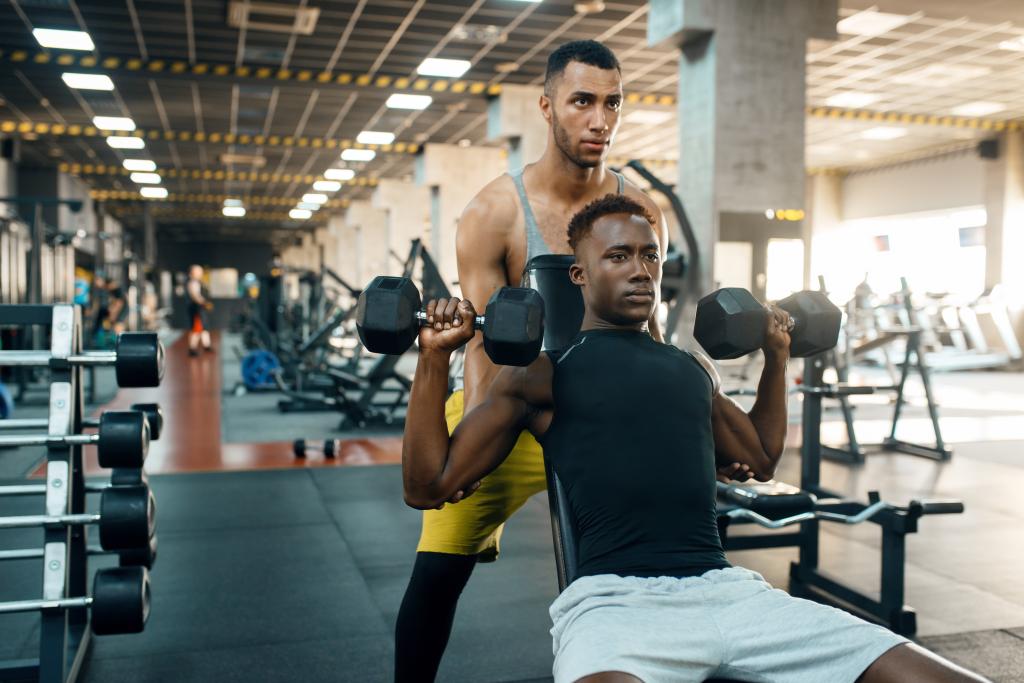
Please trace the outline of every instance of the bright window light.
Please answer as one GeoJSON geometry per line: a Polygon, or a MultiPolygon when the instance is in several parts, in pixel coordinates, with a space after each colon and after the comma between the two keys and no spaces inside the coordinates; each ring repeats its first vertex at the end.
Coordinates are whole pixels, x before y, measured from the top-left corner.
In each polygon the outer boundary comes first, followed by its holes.
{"type": "Polygon", "coordinates": [[[304,220],[308,219],[312,216],[312,212],[309,210],[296,208],[289,211],[289,217],[293,219],[300,220],[304,220]]]}
{"type": "Polygon", "coordinates": [[[350,180],[354,177],[355,173],[352,169],[339,169],[333,168],[331,169],[327,169],[323,174],[325,178],[329,180],[344,181],[350,180]]]}
{"type": "Polygon", "coordinates": [[[106,139],[107,144],[111,147],[117,149],[141,149],[145,147],[145,143],[143,139],[138,137],[120,136],[108,136],[106,139]]]}
{"type": "Polygon", "coordinates": [[[222,210],[223,215],[229,217],[244,217],[246,214],[246,208],[239,206],[225,206],[222,210]]]}
{"type": "Polygon", "coordinates": [[[104,130],[130,131],[134,131],[136,127],[135,123],[131,118],[123,117],[117,117],[97,116],[93,118],[93,123],[95,127],[104,130]]]}
{"type": "Polygon", "coordinates": [[[628,123],[637,124],[657,125],[665,123],[673,117],[673,112],[670,110],[636,109],[626,114],[624,121],[628,123]]]}
{"type": "Polygon", "coordinates": [[[334,192],[340,189],[341,183],[337,181],[327,180],[323,180],[317,181],[313,184],[313,189],[319,192],[334,192]]]}
{"type": "Polygon", "coordinates": [[[148,172],[152,172],[156,170],[156,166],[155,161],[143,159],[125,159],[122,166],[127,170],[131,171],[148,172]]]}
{"type": "Polygon", "coordinates": [[[108,76],[100,74],[92,74],[67,72],[62,74],[62,80],[71,88],[78,89],[108,91],[114,90],[114,85],[112,81],[108,76]]]}
{"type": "Polygon", "coordinates": [[[363,144],[385,145],[390,144],[394,141],[395,135],[389,132],[373,131],[361,131],[357,137],[357,142],[363,144]]]}
{"type": "Polygon", "coordinates": [[[838,93],[827,98],[825,102],[828,106],[844,108],[862,108],[874,103],[881,98],[877,95],[872,93],[849,91],[838,93]]]}
{"type": "Polygon", "coordinates": [[[374,150],[360,149],[346,149],[341,154],[341,159],[347,161],[369,161],[373,159],[376,154],[374,150]]]}
{"type": "Polygon", "coordinates": [[[1005,50],[1011,51],[1024,52],[1024,36],[1022,36],[1010,40],[1006,40],[999,43],[999,48],[1005,50]]]}
{"type": "Polygon", "coordinates": [[[319,210],[321,207],[321,203],[309,202],[300,202],[296,204],[296,208],[304,210],[315,211],[319,210]]]}
{"type": "Polygon", "coordinates": [[[892,140],[906,136],[908,132],[906,128],[883,126],[867,129],[860,134],[862,138],[870,140],[892,140]]]}
{"type": "Polygon", "coordinates": [[[840,34],[867,36],[875,36],[883,34],[905,24],[910,20],[909,16],[882,12],[872,9],[868,9],[856,13],[838,22],[836,26],[837,30],[840,34]]]}
{"type": "Polygon", "coordinates": [[[323,194],[313,193],[308,193],[303,195],[302,200],[303,203],[310,203],[321,204],[326,203],[328,199],[327,195],[323,194]]]}
{"type": "Polygon", "coordinates": [[[130,179],[134,182],[140,184],[158,184],[161,182],[161,178],[157,173],[135,172],[130,174],[130,179]]]}
{"type": "Polygon", "coordinates": [[[386,102],[386,107],[396,109],[422,110],[428,107],[432,101],[432,97],[427,95],[418,95],[395,93],[390,96],[386,102]]]}
{"type": "Polygon", "coordinates": [[[70,50],[80,50],[91,51],[96,48],[88,33],[82,31],[55,29],[37,28],[33,30],[33,35],[39,44],[43,47],[70,50]]]}
{"type": "Polygon", "coordinates": [[[985,116],[1001,112],[1005,110],[1006,106],[1000,103],[985,101],[977,101],[955,107],[951,110],[954,115],[969,117],[978,117],[985,116]]]}
{"type": "Polygon", "coordinates": [[[224,199],[223,206],[228,207],[240,207],[244,205],[241,199],[233,198],[224,199]]]}
{"type": "Polygon", "coordinates": [[[159,199],[165,199],[168,195],[168,189],[161,187],[144,187],[140,189],[140,193],[144,198],[159,199]]]}
{"type": "Polygon", "coordinates": [[[417,71],[420,75],[433,76],[456,78],[460,77],[470,68],[471,64],[468,60],[462,60],[435,58],[427,58],[417,67],[417,71]]]}

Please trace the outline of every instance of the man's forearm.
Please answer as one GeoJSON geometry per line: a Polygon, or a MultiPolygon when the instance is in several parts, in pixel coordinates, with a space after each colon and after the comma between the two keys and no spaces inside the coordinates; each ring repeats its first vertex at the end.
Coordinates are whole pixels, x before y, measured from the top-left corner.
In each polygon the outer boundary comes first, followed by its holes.
{"type": "Polygon", "coordinates": [[[766,354],[764,368],[762,372],[757,391],[757,397],[753,406],[749,412],[750,419],[756,430],[765,453],[774,466],[779,461],[784,448],[788,422],[786,372],[787,357],[766,354]]]}
{"type": "Polygon", "coordinates": [[[501,368],[491,362],[484,350],[482,342],[475,338],[467,344],[464,368],[464,414],[468,414],[476,406],[483,401],[491,384],[501,368]]]}
{"type": "Polygon", "coordinates": [[[433,499],[435,487],[443,472],[447,461],[450,440],[445,419],[444,403],[448,385],[450,357],[443,354],[420,353],[409,398],[403,442],[402,467],[406,503],[418,508],[424,501],[433,499]]]}

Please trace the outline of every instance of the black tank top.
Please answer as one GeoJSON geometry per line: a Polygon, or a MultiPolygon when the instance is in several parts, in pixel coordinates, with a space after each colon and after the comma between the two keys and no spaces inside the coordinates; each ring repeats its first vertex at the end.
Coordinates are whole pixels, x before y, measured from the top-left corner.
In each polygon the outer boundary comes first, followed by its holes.
{"type": "Polygon", "coordinates": [[[552,353],[554,418],[541,443],[566,491],[578,537],[579,575],[612,574],[645,577],[662,576],[685,577],[728,566],[718,533],[714,448],[711,424],[712,379],[696,359],[675,347],[654,341],[646,332],[627,330],[586,330],[563,353],[552,353]]]}

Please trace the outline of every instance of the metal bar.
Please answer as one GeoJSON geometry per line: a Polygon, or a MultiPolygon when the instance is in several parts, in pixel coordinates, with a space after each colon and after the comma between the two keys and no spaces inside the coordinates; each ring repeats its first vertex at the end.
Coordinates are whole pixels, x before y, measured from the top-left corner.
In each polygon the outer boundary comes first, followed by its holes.
{"type": "MultiPolygon", "coordinates": [[[[0,355],[0,365],[9,367],[16,366],[48,366],[53,357],[51,353],[47,351],[13,350],[1,350],[0,355]]],[[[67,358],[67,362],[78,365],[103,365],[116,363],[117,357],[116,351],[99,351],[72,355],[67,358]]]]}
{"type": "MultiPolygon", "coordinates": [[[[5,497],[25,495],[41,495],[46,493],[46,486],[42,484],[36,485],[22,485],[0,486],[0,497],[5,497]]],[[[85,485],[85,492],[96,493],[101,493],[110,486],[107,484],[89,484],[85,485]]]]}
{"type": "Polygon", "coordinates": [[[64,436],[53,436],[44,434],[36,435],[0,435],[0,447],[7,446],[65,445],[89,445],[98,441],[98,435],[92,434],[75,434],[64,436]]]}
{"type": "Polygon", "coordinates": [[[14,613],[54,609],[85,608],[89,607],[92,603],[92,599],[87,597],[81,597],[77,598],[66,598],[58,600],[36,600],[16,601],[0,603],[0,613],[14,613]]]}
{"type": "Polygon", "coordinates": [[[19,528],[54,525],[76,525],[91,524],[99,522],[100,514],[71,514],[53,517],[45,515],[34,515],[0,518],[0,529],[19,528]]]}
{"type": "MultiPolygon", "coordinates": [[[[0,561],[38,559],[42,559],[45,555],[43,548],[30,548],[28,549],[0,550],[0,561]]],[[[116,555],[120,551],[109,551],[97,546],[87,547],[87,551],[89,555],[116,555]]]]}

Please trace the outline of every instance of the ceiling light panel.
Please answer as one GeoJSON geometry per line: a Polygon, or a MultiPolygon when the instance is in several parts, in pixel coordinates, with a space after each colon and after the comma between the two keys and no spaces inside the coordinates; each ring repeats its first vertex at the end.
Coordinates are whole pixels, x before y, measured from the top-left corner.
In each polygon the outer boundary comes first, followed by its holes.
{"type": "Polygon", "coordinates": [[[362,144],[383,145],[391,144],[395,140],[395,135],[389,132],[375,131],[361,131],[357,137],[357,142],[362,144]]]}
{"type": "Polygon", "coordinates": [[[471,64],[468,60],[461,60],[437,58],[427,58],[417,67],[417,71],[420,75],[431,76],[455,78],[461,77],[470,68],[471,64]]]}
{"type": "Polygon", "coordinates": [[[350,180],[354,177],[355,173],[352,169],[342,169],[332,168],[325,171],[323,175],[327,180],[344,181],[350,180]]]}
{"type": "Polygon", "coordinates": [[[102,130],[129,131],[134,131],[136,126],[132,118],[124,117],[96,116],[92,120],[95,127],[102,130]]]}
{"type": "Polygon", "coordinates": [[[419,110],[425,109],[432,103],[432,97],[427,95],[418,95],[399,93],[394,93],[386,100],[386,107],[394,109],[419,110]]]}
{"type": "Polygon", "coordinates": [[[130,173],[130,179],[134,182],[140,184],[158,184],[161,182],[161,178],[158,173],[136,172],[130,173]]]}
{"type": "Polygon", "coordinates": [[[341,159],[347,161],[369,161],[375,158],[376,154],[374,150],[360,149],[346,149],[341,154],[341,159]]]}
{"type": "Polygon", "coordinates": [[[907,23],[911,20],[911,16],[881,12],[874,9],[869,9],[856,13],[838,22],[836,27],[839,34],[864,36],[868,37],[881,35],[907,23]]]}
{"type": "Polygon", "coordinates": [[[335,192],[339,190],[341,186],[341,182],[330,180],[323,180],[314,182],[313,189],[318,192],[335,192]]]}
{"type": "Polygon", "coordinates": [[[144,187],[140,189],[140,193],[143,197],[153,199],[165,199],[168,195],[168,189],[161,187],[144,187]]]}
{"type": "Polygon", "coordinates": [[[131,171],[148,172],[152,172],[156,170],[156,166],[155,161],[143,159],[125,159],[122,166],[127,170],[131,171]]]}
{"type": "Polygon", "coordinates": [[[68,87],[76,89],[90,90],[109,91],[114,90],[114,85],[112,81],[108,76],[101,74],[92,74],[67,72],[62,74],[62,79],[68,87]]]}
{"type": "Polygon", "coordinates": [[[141,149],[145,147],[145,143],[143,139],[138,137],[122,136],[108,136],[106,139],[107,144],[111,147],[117,149],[141,149]]]}
{"type": "Polygon", "coordinates": [[[34,37],[42,47],[58,49],[91,51],[96,48],[88,33],[82,31],[57,29],[37,28],[32,31],[34,37]]]}

